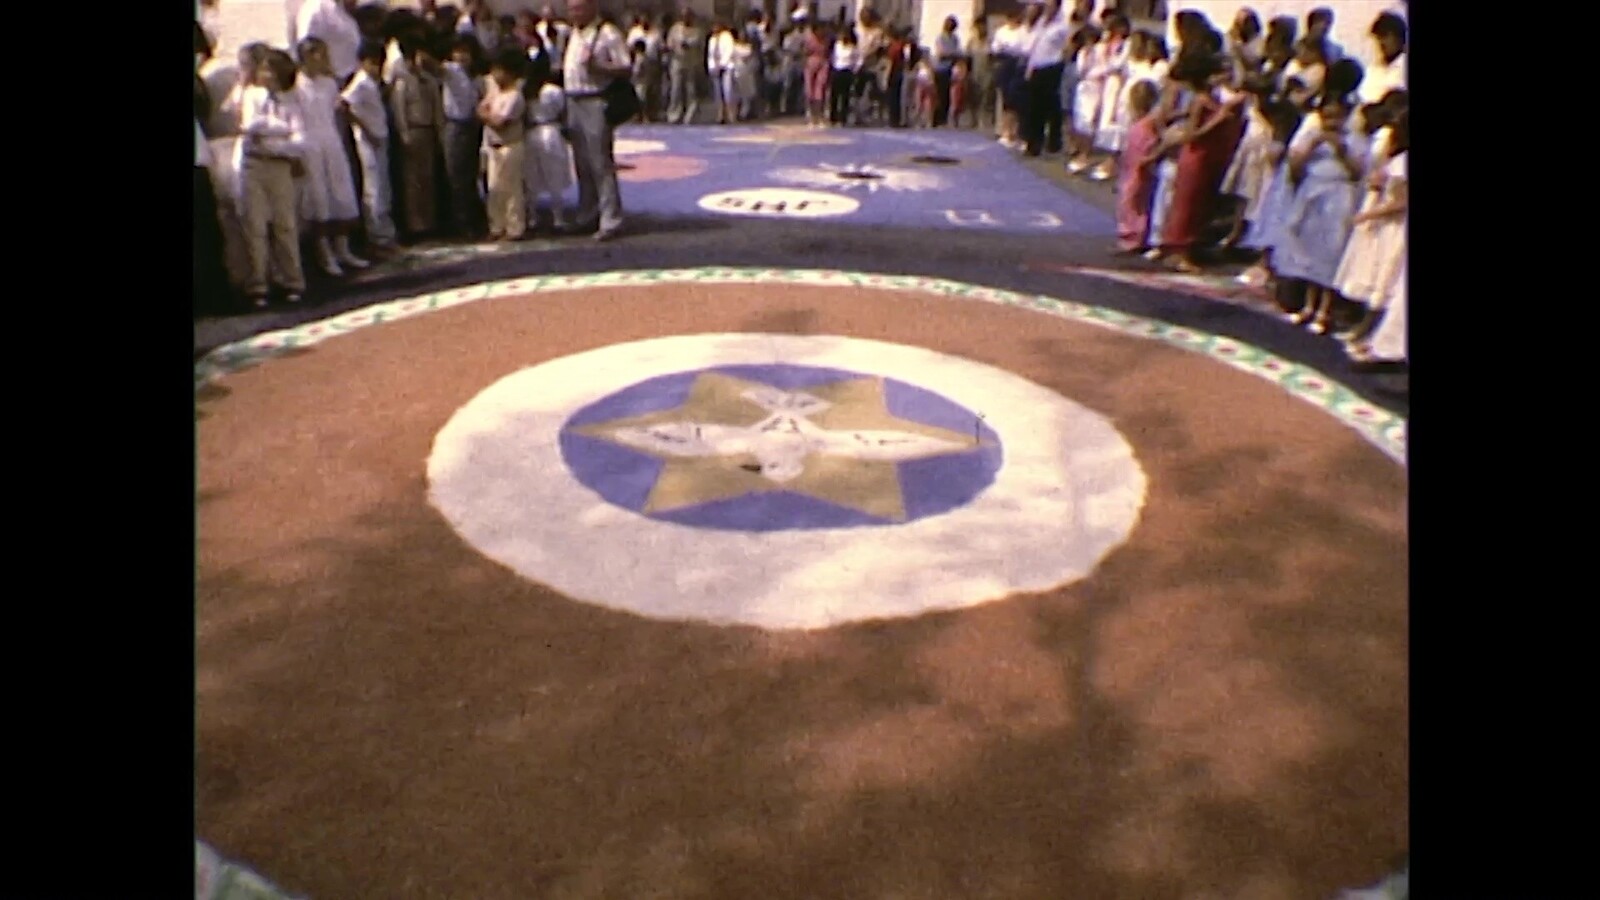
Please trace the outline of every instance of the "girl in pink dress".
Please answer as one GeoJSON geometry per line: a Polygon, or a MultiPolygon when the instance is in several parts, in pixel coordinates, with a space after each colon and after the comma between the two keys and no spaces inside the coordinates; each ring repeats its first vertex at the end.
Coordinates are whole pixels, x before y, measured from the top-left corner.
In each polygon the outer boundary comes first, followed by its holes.
{"type": "Polygon", "coordinates": [[[804,76],[806,104],[806,118],[808,127],[821,127],[826,121],[825,107],[828,97],[828,91],[831,72],[831,43],[821,31],[816,22],[808,22],[806,26],[804,76]]]}
{"type": "Polygon", "coordinates": [[[1223,102],[1217,92],[1217,85],[1229,75],[1213,57],[1198,55],[1180,60],[1173,68],[1172,77],[1190,87],[1195,94],[1178,161],[1171,208],[1159,239],[1163,251],[1180,255],[1176,266],[1180,271],[1195,272],[1200,270],[1194,250],[1217,205],[1220,186],[1243,134],[1245,123],[1243,112],[1238,102],[1223,102]]]}
{"type": "Polygon", "coordinates": [[[1146,80],[1134,83],[1126,94],[1127,116],[1131,121],[1124,138],[1124,151],[1120,159],[1117,214],[1119,249],[1125,253],[1138,253],[1147,250],[1150,222],[1150,214],[1156,187],[1156,162],[1150,156],[1160,140],[1162,123],[1155,110],[1160,93],[1154,82],[1146,80]]]}

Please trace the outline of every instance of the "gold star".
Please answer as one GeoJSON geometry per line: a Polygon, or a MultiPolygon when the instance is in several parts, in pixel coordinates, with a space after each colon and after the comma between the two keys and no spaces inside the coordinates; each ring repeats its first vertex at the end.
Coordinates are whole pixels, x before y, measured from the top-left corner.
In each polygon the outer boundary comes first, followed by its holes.
{"type": "Polygon", "coordinates": [[[903,419],[889,413],[883,378],[864,377],[788,392],[759,383],[708,371],[695,380],[684,403],[677,408],[579,428],[576,432],[644,452],[666,461],[645,505],[645,512],[663,512],[751,494],[784,491],[806,495],[891,521],[903,521],[906,515],[897,462],[965,452],[979,445],[972,436],[903,419]]]}

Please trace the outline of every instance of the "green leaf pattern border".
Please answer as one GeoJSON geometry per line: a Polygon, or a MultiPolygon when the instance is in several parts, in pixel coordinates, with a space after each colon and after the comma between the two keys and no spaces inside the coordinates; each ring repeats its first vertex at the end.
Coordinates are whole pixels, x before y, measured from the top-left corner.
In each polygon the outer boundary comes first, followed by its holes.
{"type": "Polygon", "coordinates": [[[1157,340],[1202,355],[1271,382],[1294,397],[1323,409],[1401,464],[1406,463],[1406,419],[1369,402],[1348,387],[1311,368],[1277,357],[1259,348],[1225,337],[1097,306],[942,279],[826,270],[703,267],[667,270],[621,270],[585,274],[532,276],[484,283],[382,302],[325,319],[260,334],[213,349],[195,364],[196,391],[222,376],[356,329],[480,300],[564,290],[646,286],[661,284],[787,284],[912,291],[1033,310],[1138,337],[1157,340]]]}

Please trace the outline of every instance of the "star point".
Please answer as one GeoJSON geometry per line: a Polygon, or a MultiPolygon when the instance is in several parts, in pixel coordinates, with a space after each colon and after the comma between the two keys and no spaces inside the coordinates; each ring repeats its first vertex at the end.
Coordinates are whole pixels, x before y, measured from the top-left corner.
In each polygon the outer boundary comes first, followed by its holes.
{"type": "Polygon", "coordinates": [[[654,514],[747,495],[785,491],[810,497],[890,521],[904,521],[907,511],[897,463],[965,452],[985,443],[971,436],[901,418],[889,412],[884,379],[865,375],[798,390],[786,390],[720,373],[707,371],[696,378],[683,404],[676,408],[580,427],[575,431],[647,454],[665,461],[643,510],[654,514]]]}

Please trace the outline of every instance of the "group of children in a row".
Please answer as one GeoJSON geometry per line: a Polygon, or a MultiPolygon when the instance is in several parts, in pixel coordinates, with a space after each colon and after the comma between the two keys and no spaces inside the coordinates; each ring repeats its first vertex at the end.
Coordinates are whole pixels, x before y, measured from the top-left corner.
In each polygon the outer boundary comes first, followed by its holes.
{"type": "Polygon", "coordinates": [[[316,267],[333,278],[371,264],[352,249],[349,236],[363,225],[369,254],[392,254],[398,239],[395,213],[397,194],[407,237],[417,239],[436,233],[447,220],[458,237],[478,237],[486,230],[492,240],[518,240],[529,230],[540,200],[547,198],[555,230],[565,229],[561,197],[573,181],[572,161],[562,126],[565,99],[548,54],[530,55],[518,46],[503,46],[485,68],[481,48],[471,34],[427,35],[412,33],[400,38],[398,65],[380,42],[366,42],[359,51],[360,68],[342,89],[331,71],[327,47],[315,37],[300,41],[297,61],[285,51],[254,43],[240,50],[237,83],[207,110],[197,109],[197,165],[208,149],[232,145],[232,158],[209,158],[226,238],[242,246],[243,292],[252,306],[267,306],[270,282],[276,282],[288,302],[299,302],[306,288],[300,255],[302,236],[311,237],[316,267]]]}
{"type": "Polygon", "coordinates": [[[1335,331],[1358,362],[1403,360],[1409,120],[1403,73],[1407,23],[1392,12],[1378,16],[1370,32],[1377,51],[1371,73],[1330,45],[1325,33],[1332,15],[1320,10],[1303,39],[1294,41],[1294,20],[1276,20],[1264,40],[1254,14],[1244,9],[1226,38],[1195,13],[1179,13],[1180,50],[1167,68],[1159,38],[1111,28],[1099,37],[1086,28],[1077,56],[1081,76],[1074,98],[1077,142],[1068,163],[1069,172],[1107,173],[1107,162],[1093,164],[1088,148],[1099,148],[1117,165],[1120,248],[1156,261],[1173,256],[1180,271],[1199,271],[1198,249],[1208,244],[1259,253],[1259,261],[1238,280],[1271,288],[1290,319],[1320,334],[1335,331]]]}

